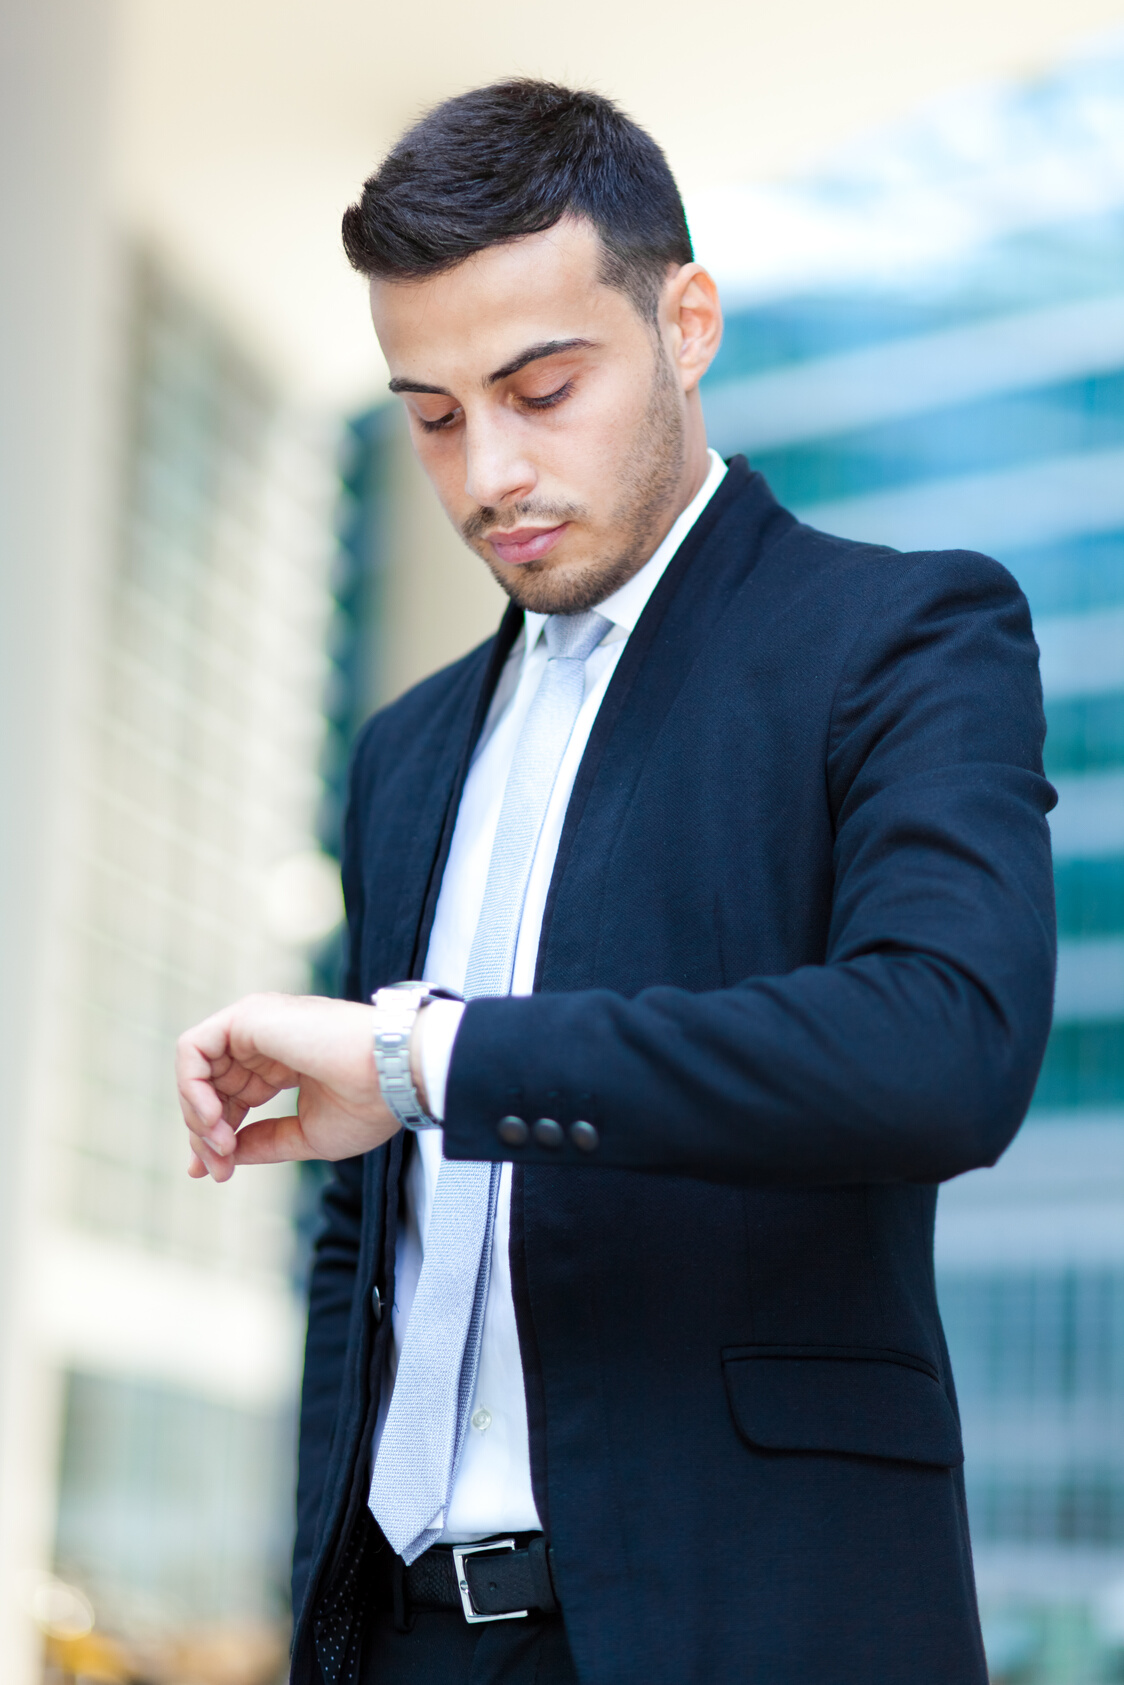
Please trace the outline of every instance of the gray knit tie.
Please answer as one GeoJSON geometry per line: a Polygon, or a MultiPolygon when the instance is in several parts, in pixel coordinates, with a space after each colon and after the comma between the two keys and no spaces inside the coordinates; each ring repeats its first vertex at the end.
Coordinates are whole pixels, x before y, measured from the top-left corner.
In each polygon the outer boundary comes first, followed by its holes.
{"type": "MultiPolygon", "coordinates": [[[[375,1463],[368,1506],[394,1550],[409,1564],[441,1536],[468,1423],[476,1382],[489,1281],[500,1164],[443,1160],[437,1181],[419,1281],[399,1359],[393,1393],[375,1463]]],[[[518,740],[501,807],[481,911],[468,962],[465,998],[508,995],[530,872],[555,780],[584,697],[586,659],[600,642],[611,622],[594,611],[548,618],[544,629],[549,658],[518,740]]]]}

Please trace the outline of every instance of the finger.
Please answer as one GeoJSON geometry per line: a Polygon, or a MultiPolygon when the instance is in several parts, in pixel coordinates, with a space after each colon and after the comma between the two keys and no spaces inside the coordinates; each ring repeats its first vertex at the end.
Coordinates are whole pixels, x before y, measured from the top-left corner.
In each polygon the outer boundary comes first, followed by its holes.
{"type": "Polygon", "coordinates": [[[234,1172],[234,1160],[232,1151],[224,1154],[216,1150],[209,1140],[189,1131],[189,1141],[193,1157],[203,1166],[202,1172],[191,1172],[196,1176],[203,1174],[209,1175],[217,1182],[227,1181],[234,1172]]]}
{"type": "Polygon", "coordinates": [[[194,1145],[196,1138],[206,1140],[216,1153],[227,1155],[233,1151],[235,1135],[243,1120],[248,1108],[246,1103],[230,1099],[215,1091],[213,1084],[199,1079],[184,1079],[181,1074],[179,1096],[182,1115],[194,1145]]]}
{"type": "Polygon", "coordinates": [[[208,1173],[206,1165],[197,1153],[193,1151],[189,1154],[188,1175],[193,1178],[198,1179],[206,1177],[208,1173]]]}
{"type": "Polygon", "coordinates": [[[188,1128],[204,1135],[221,1154],[233,1151],[234,1135],[248,1109],[267,1103],[285,1088],[296,1085],[299,1076],[273,1060],[264,1060],[264,1070],[255,1056],[251,1038],[243,1052],[252,1063],[234,1058],[230,1047],[234,1026],[241,1017],[254,1018],[258,997],[249,997],[215,1014],[179,1037],[176,1052],[176,1073],[181,1109],[188,1128]]]}
{"type": "Polygon", "coordinates": [[[246,1109],[239,1107],[235,1116],[228,1117],[224,1105],[216,1119],[200,1123],[188,1108],[183,1107],[185,1120],[194,1150],[198,1150],[197,1142],[206,1142],[214,1154],[221,1156],[230,1155],[234,1151],[235,1133],[246,1109]]]}
{"type": "Polygon", "coordinates": [[[183,1118],[189,1129],[202,1134],[215,1126],[222,1118],[222,1101],[207,1076],[185,1077],[178,1078],[178,1095],[183,1118]]]}
{"type": "Polygon", "coordinates": [[[238,1100],[247,1110],[266,1104],[286,1089],[298,1086],[299,1078],[297,1073],[271,1066],[268,1072],[252,1070],[229,1061],[225,1069],[213,1068],[210,1078],[211,1085],[223,1100],[238,1100]]]}
{"type": "MultiPolygon", "coordinates": [[[[175,1064],[177,1086],[187,1122],[194,1116],[205,1130],[219,1119],[223,1099],[241,1092],[253,1079],[252,1072],[233,1057],[230,1044],[233,1021],[247,1003],[239,1002],[215,1014],[181,1035],[177,1041],[175,1064]]],[[[247,1104],[261,1103],[250,1099],[247,1104]]]]}
{"type": "Polygon", "coordinates": [[[201,1134],[199,1126],[185,1111],[185,1120],[190,1135],[198,1134],[219,1154],[225,1156],[233,1152],[236,1133],[241,1128],[250,1106],[246,1101],[221,1097],[221,1113],[219,1121],[209,1126],[205,1133],[201,1134]]]}
{"type": "Polygon", "coordinates": [[[301,1161],[317,1157],[304,1135],[299,1118],[295,1114],[258,1120],[241,1128],[236,1137],[232,1168],[234,1164],[259,1164],[301,1161]]]}
{"type": "MultiPolygon", "coordinates": [[[[293,1027],[307,1019],[310,998],[277,993],[248,995],[207,1018],[181,1037],[177,1052],[177,1071],[182,1055],[186,1075],[198,1075],[199,1066],[192,1058],[193,1051],[203,1056],[212,1078],[224,1078],[219,1087],[229,1088],[228,1068],[232,1065],[238,1069],[237,1082],[248,1080],[251,1075],[259,1076],[276,1091],[298,1084],[300,1073],[287,1065],[283,1049],[293,1041],[293,1027]],[[281,1047],[276,1047],[279,1027],[281,1047]]],[[[251,1104],[263,1103],[257,1098],[251,1104]]]]}
{"type": "Polygon", "coordinates": [[[223,1128],[223,1099],[216,1090],[212,1078],[210,1058],[192,1038],[197,1034],[192,1030],[178,1040],[176,1059],[176,1075],[179,1100],[184,1120],[191,1133],[209,1136],[218,1128],[216,1140],[231,1148],[233,1131],[223,1128]]]}
{"type": "Polygon", "coordinates": [[[236,1058],[229,1052],[210,1062],[208,1081],[221,1097],[240,1099],[248,1109],[263,1105],[285,1090],[299,1085],[300,1074],[274,1059],[245,1050],[242,1058],[236,1058]]]}

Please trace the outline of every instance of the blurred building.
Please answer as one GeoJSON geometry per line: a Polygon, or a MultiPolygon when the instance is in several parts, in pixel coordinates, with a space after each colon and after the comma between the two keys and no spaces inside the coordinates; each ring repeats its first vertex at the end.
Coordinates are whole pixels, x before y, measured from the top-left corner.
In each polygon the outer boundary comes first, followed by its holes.
{"type": "Polygon", "coordinates": [[[821,529],[906,549],[958,546],[988,551],[1010,567],[1028,594],[1040,647],[1048,723],[1046,768],[1060,795],[1052,821],[1060,947],[1054,1027],[1028,1124],[998,1168],[966,1177],[943,1191],[938,1222],[939,1287],[964,1417],[970,1513],[991,1658],[997,1678],[1100,1679],[1107,1655],[1124,1656],[1124,56],[1101,55],[1029,87],[974,96],[882,138],[793,196],[788,214],[818,236],[805,247],[806,280],[758,277],[760,298],[735,311],[705,395],[713,442],[725,453],[743,449],[783,501],[821,529]]]}
{"type": "Polygon", "coordinates": [[[294,1403],[304,1329],[292,1221],[297,1180],[287,1167],[238,1178],[227,1188],[189,1180],[170,1064],[178,1032],[242,992],[307,987],[309,946],[340,920],[338,876],[317,847],[339,429],[294,410],[205,302],[113,225],[106,190],[107,10],[94,3],[81,16],[28,9],[4,40],[17,65],[5,118],[24,169],[20,249],[5,253],[5,322],[14,356],[4,394],[3,654],[6,1163],[0,1266],[0,1673],[15,1685],[40,1678],[42,1641],[55,1665],[103,1679],[271,1682],[284,1664],[293,1501],[294,1403]]]}
{"type": "Polygon", "coordinates": [[[227,1000],[259,987],[304,988],[308,976],[299,944],[338,919],[338,890],[320,884],[312,833],[319,800],[333,443],[286,416],[267,386],[220,329],[151,262],[133,258],[125,275],[119,496],[97,622],[92,704],[85,718],[77,881],[68,932],[73,948],[65,991],[52,1160],[43,1192],[47,1336],[65,1366],[55,1570],[87,1591],[101,1620],[119,1631],[284,1621],[291,1507],[293,1390],[299,1361],[299,1313],[290,1277],[292,1176],[283,1170],[238,1179],[226,1190],[184,1176],[184,1145],[175,1128],[169,1059],[177,1032],[227,1000]]]}

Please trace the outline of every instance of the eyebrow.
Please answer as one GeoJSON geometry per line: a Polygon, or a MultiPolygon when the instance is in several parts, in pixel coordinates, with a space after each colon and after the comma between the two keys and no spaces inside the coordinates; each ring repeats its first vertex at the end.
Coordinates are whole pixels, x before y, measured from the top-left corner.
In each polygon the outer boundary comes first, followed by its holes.
{"type": "MultiPolygon", "coordinates": [[[[486,377],[484,384],[489,387],[517,373],[533,362],[566,352],[589,348],[595,343],[579,336],[569,339],[540,342],[527,348],[507,363],[486,377]]],[[[452,397],[446,388],[403,378],[393,378],[389,383],[389,390],[394,394],[408,392],[452,397]]]]}

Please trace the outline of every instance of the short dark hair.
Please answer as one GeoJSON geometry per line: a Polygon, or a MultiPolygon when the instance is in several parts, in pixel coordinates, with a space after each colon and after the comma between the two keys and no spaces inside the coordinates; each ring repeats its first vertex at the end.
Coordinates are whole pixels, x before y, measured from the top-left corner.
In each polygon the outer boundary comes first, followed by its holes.
{"type": "Polygon", "coordinates": [[[420,279],[453,267],[480,250],[549,229],[568,214],[591,222],[599,233],[603,250],[602,279],[627,294],[645,317],[653,318],[668,268],[692,261],[693,252],[681,198],[665,157],[653,139],[610,100],[595,93],[529,79],[513,79],[471,91],[439,104],[403,135],[343,218],[343,244],[353,268],[368,276],[403,281],[420,279]]]}

